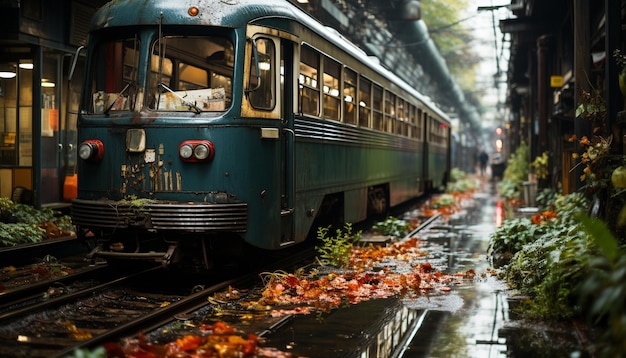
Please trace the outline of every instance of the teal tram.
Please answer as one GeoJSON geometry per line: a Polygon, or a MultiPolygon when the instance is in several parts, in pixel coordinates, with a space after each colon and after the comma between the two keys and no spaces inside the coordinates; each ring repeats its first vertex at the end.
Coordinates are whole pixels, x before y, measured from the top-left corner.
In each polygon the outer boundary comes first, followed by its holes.
{"type": "Polygon", "coordinates": [[[333,30],[327,28],[285,0],[155,0],[151,1],[115,0],[102,7],[93,17],[90,29],[85,79],[78,121],[78,197],[72,201],[71,216],[81,236],[97,240],[92,254],[108,258],[145,259],[168,265],[181,261],[186,251],[200,253],[199,266],[210,267],[215,253],[237,241],[270,251],[303,242],[322,223],[361,222],[371,215],[384,215],[389,208],[444,185],[450,170],[451,130],[447,116],[430,101],[333,30]]]}

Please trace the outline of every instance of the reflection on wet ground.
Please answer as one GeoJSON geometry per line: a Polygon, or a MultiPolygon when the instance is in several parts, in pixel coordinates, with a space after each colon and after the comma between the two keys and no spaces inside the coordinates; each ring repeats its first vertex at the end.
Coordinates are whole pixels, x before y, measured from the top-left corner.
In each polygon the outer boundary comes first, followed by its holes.
{"type": "MultiPolygon", "coordinates": [[[[506,285],[489,274],[472,284],[456,288],[445,300],[458,302],[458,305],[435,305],[427,308],[428,313],[422,327],[406,349],[404,357],[507,357],[507,348],[505,340],[499,337],[498,332],[508,318],[508,306],[505,293],[506,285]]],[[[502,212],[500,208],[494,182],[484,185],[485,192],[474,194],[474,199],[462,214],[451,218],[449,225],[459,228],[460,236],[449,249],[448,271],[458,271],[472,268],[478,273],[484,272],[488,267],[487,252],[489,237],[502,220],[502,212]]]]}
{"type": "Polygon", "coordinates": [[[484,191],[475,195],[473,200],[467,202],[462,213],[433,223],[426,232],[421,232],[418,236],[429,243],[422,249],[429,254],[424,258],[436,270],[451,274],[472,269],[478,274],[475,282],[457,285],[449,292],[417,296],[372,300],[322,314],[294,317],[273,333],[265,337],[267,345],[292,352],[295,356],[320,357],[505,357],[507,349],[505,340],[498,337],[498,332],[508,318],[508,308],[505,292],[505,285],[489,274],[479,275],[488,270],[487,251],[489,236],[501,220],[502,211],[498,209],[495,183],[484,182],[484,191]]]}

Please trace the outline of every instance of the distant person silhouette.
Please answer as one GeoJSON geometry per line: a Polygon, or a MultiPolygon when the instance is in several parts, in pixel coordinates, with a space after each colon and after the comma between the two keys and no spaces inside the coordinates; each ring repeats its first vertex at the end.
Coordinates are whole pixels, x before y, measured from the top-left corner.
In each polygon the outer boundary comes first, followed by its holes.
{"type": "Polygon", "coordinates": [[[487,164],[489,159],[489,155],[483,150],[480,151],[479,157],[480,173],[481,175],[485,175],[486,171],[487,164]]]}

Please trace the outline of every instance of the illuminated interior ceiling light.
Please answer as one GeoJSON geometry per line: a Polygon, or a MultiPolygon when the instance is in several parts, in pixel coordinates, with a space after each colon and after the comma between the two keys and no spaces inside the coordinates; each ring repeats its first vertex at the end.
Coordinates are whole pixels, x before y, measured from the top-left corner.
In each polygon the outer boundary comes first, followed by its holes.
{"type": "Polygon", "coordinates": [[[41,86],[47,88],[53,88],[55,87],[55,83],[53,82],[51,82],[47,79],[42,79],[41,86]]]}
{"type": "Polygon", "coordinates": [[[11,79],[16,77],[16,68],[15,64],[7,63],[2,63],[4,64],[0,64],[0,78],[3,79],[11,79]]]}
{"type": "Polygon", "coordinates": [[[32,70],[34,68],[34,64],[32,63],[21,63],[17,66],[19,66],[19,68],[27,70],[32,70]]]}
{"type": "Polygon", "coordinates": [[[266,71],[270,69],[270,63],[268,62],[259,62],[259,69],[263,71],[266,71]]]}
{"type": "Polygon", "coordinates": [[[307,0],[297,0],[298,3],[303,4],[307,4],[310,2],[307,0]]]}

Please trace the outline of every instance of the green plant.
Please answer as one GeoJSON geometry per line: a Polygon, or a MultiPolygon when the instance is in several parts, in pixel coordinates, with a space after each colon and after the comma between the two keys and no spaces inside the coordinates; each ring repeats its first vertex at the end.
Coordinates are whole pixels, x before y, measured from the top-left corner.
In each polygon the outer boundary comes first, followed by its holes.
{"type": "Polygon", "coordinates": [[[530,165],[532,169],[534,169],[535,174],[538,179],[546,179],[548,176],[548,153],[549,152],[545,151],[541,155],[536,157],[532,163],[530,165]]]}
{"type": "Polygon", "coordinates": [[[433,208],[437,208],[453,206],[456,205],[456,200],[454,196],[450,194],[442,194],[433,201],[431,205],[433,208]]]}
{"type": "Polygon", "coordinates": [[[587,199],[580,192],[563,196],[556,196],[550,205],[555,210],[538,213],[531,218],[520,218],[505,221],[490,237],[489,256],[494,266],[502,268],[502,276],[511,287],[530,297],[521,313],[526,316],[553,319],[559,319],[571,317],[580,313],[576,304],[580,282],[587,276],[589,263],[595,252],[595,246],[589,237],[581,228],[578,215],[587,211],[589,206],[587,199]]]}
{"type": "Polygon", "coordinates": [[[9,247],[23,244],[39,242],[47,238],[46,230],[41,227],[49,223],[53,224],[58,228],[67,231],[73,231],[73,227],[70,216],[66,215],[59,215],[52,210],[48,208],[37,209],[29,205],[16,203],[7,198],[0,198],[0,214],[4,217],[9,214],[13,220],[7,223],[0,222],[0,247],[9,247]]]}
{"type": "Polygon", "coordinates": [[[453,182],[454,182],[468,178],[467,177],[467,173],[464,171],[460,169],[455,167],[456,168],[452,168],[450,174],[450,181],[453,182]]]}
{"type": "Polygon", "coordinates": [[[536,238],[546,233],[546,226],[537,225],[532,223],[530,219],[526,218],[517,218],[515,219],[507,220],[495,231],[490,236],[488,251],[488,255],[492,265],[496,267],[499,267],[508,265],[512,257],[524,247],[524,245],[534,242],[536,238]]]}
{"type": "Polygon", "coordinates": [[[9,223],[11,224],[0,223],[0,247],[6,246],[9,247],[21,244],[40,242],[46,238],[46,231],[34,224],[22,223],[9,223]]]}
{"type": "Polygon", "coordinates": [[[556,212],[558,219],[557,223],[539,224],[534,223],[531,219],[523,217],[507,220],[491,234],[489,241],[488,253],[491,261],[494,266],[502,266],[508,264],[509,259],[526,245],[534,242],[546,234],[554,236],[559,234],[560,229],[558,226],[565,226],[569,228],[575,227],[577,223],[576,215],[586,212],[589,208],[589,202],[582,193],[577,192],[566,195],[557,195],[553,196],[548,205],[556,212]]]}
{"type": "Polygon", "coordinates": [[[526,142],[522,142],[511,156],[507,162],[507,166],[503,175],[503,179],[499,184],[500,194],[507,199],[518,199],[522,192],[522,183],[528,179],[529,169],[529,163],[528,159],[529,155],[529,147],[526,142]]]}
{"type": "Polygon", "coordinates": [[[315,248],[318,254],[318,261],[320,261],[322,265],[328,265],[340,268],[346,267],[348,264],[351,256],[352,246],[361,237],[361,230],[354,234],[352,232],[352,226],[349,222],[344,225],[344,231],[337,229],[335,236],[329,236],[330,227],[319,227],[317,231],[317,239],[322,242],[322,246],[316,246],[315,248]]]}
{"type": "Polygon", "coordinates": [[[591,259],[589,273],[581,286],[580,292],[581,300],[589,319],[595,324],[604,322],[606,329],[601,336],[597,346],[602,356],[613,357],[626,356],[626,252],[623,247],[620,247],[618,241],[613,235],[604,222],[592,219],[584,215],[578,217],[584,229],[593,239],[599,249],[599,254],[591,259]]]}
{"type": "Polygon", "coordinates": [[[375,223],[372,227],[372,230],[384,235],[392,236],[397,237],[401,237],[407,234],[409,228],[409,224],[404,220],[398,219],[394,217],[387,217],[384,221],[375,223]]]}
{"type": "Polygon", "coordinates": [[[542,188],[537,194],[536,200],[539,207],[547,209],[553,206],[554,202],[558,195],[556,190],[555,190],[551,188],[542,188]]]}
{"type": "Polygon", "coordinates": [[[531,243],[525,245],[511,260],[511,264],[506,267],[506,279],[510,286],[531,297],[523,314],[529,317],[558,320],[572,317],[579,314],[576,304],[579,284],[586,276],[588,263],[594,252],[594,248],[588,236],[575,224],[568,225],[559,220],[542,223],[546,228],[546,232],[531,243]]]}
{"type": "Polygon", "coordinates": [[[457,168],[452,168],[449,181],[447,184],[445,192],[450,193],[458,192],[462,193],[476,189],[476,182],[469,178],[468,177],[467,173],[457,168]]]}

